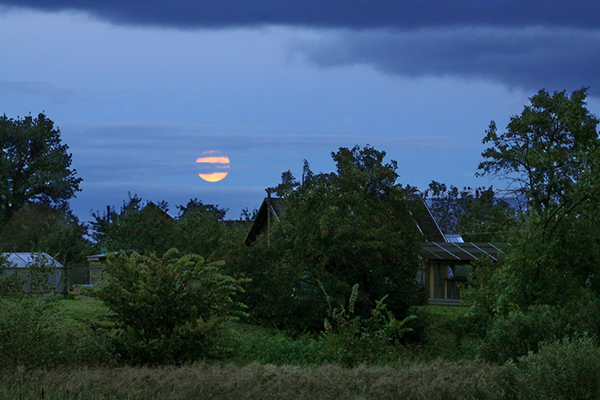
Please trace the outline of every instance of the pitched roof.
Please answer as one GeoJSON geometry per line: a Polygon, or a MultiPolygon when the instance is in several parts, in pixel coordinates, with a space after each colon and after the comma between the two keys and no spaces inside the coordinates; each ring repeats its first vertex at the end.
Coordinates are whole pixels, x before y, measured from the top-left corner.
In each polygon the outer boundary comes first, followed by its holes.
{"type": "Polygon", "coordinates": [[[446,240],[441,230],[435,221],[429,209],[421,198],[415,198],[411,204],[412,208],[411,213],[416,223],[419,230],[424,236],[427,242],[445,242],[446,240]]]}
{"type": "MultiPolygon", "coordinates": [[[[283,198],[266,197],[263,201],[250,229],[245,239],[245,244],[250,245],[265,230],[268,224],[268,210],[278,221],[285,212],[286,206],[285,202],[283,198]]],[[[411,213],[419,230],[424,236],[426,241],[431,242],[446,242],[445,238],[426,205],[419,197],[411,205],[411,213]]]]}

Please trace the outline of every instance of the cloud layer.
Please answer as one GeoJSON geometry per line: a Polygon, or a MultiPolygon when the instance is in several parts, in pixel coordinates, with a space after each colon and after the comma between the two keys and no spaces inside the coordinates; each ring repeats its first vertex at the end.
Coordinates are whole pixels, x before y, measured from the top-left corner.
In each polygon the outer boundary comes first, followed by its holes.
{"type": "Polygon", "coordinates": [[[140,25],[155,25],[186,28],[248,26],[273,24],[325,28],[346,28],[355,29],[390,28],[411,29],[420,27],[459,26],[473,25],[518,27],[544,25],[578,28],[595,28],[600,24],[598,18],[600,7],[597,2],[586,0],[515,0],[501,1],[462,0],[456,1],[416,0],[284,0],[227,0],[177,0],[167,1],[117,0],[91,1],[86,0],[2,0],[0,4],[49,11],[73,10],[86,12],[103,19],[117,23],[140,25]]]}
{"type": "Polygon", "coordinates": [[[600,31],[588,31],[576,29],[525,28],[519,29],[481,28],[471,27],[450,29],[443,28],[403,32],[377,31],[345,31],[324,35],[317,40],[296,42],[293,50],[315,64],[326,67],[361,64],[366,64],[387,73],[416,77],[429,76],[458,76],[496,81],[511,87],[520,87],[532,92],[544,87],[550,90],[573,90],[590,85],[592,94],[600,94],[600,78],[596,72],[600,69],[600,53],[591,50],[600,48],[600,31]]]}
{"type": "Polygon", "coordinates": [[[177,0],[166,2],[159,1],[123,0],[92,1],[84,0],[0,0],[0,5],[44,11],[78,11],[115,24],[142,26],[155,26],[184,29],[205,29],[278,25],[316,29],[319,33],[317,40],[295,44],[292,51],[318,66],[337,66],[365,64],[385,73],[406,76],[452,76],[470,79],[484,79],[531,91],[543,88],[550,90],[574,90],[582,86],[590,86],[592,95],[600,95],[600,81],[597,72],[600,68],[600,53],[594,50],[600,47],[600,3],[586,0],[528,0],[495,2],[476,0],[444,2],[429,0],[288,0],[284,1],[266,0],[249,1],[245,0],[177,0]]]}

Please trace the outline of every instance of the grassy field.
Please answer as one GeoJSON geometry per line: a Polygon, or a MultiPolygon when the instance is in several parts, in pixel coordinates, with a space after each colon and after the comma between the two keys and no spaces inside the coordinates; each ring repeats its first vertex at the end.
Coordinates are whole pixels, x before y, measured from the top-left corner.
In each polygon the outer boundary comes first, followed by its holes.
{"type": "MultiPolygon", "coordinates": [[[[0,376],[0,399],[293,399],[555,399],[600,399],[600,349],[592,338],[549,344],[537,354],[531,353],[517,362],[503,365],[481,361],[468,349],[474,338],[462,337],[461,318],[467,310],[461,307],[425,307],[415,311],[427,324],[427,341],[418,345],[401,345],[399,351],[381,355],[350,367],[344,365],[320,335],[291,335],[272,329],[241,322],[234,324],[229,358],[211,362],[204,361],[188,365],[153,367],[131,367],[110,359],[105,362],[64,363],[57,367],[5,368],[0,376]]],[[[67,331],[78,332],[91,324],[98,326],[107,325],[108,312],[101,302],[94,300],[61,300],[59,321],[67,331]]],[[[85,345],[84,360],[96,360],[96,355],[114,357],[106,348],[85,345]]]]}
{"type": "Polygon", "coordinates": [[[17,374],[0,377],[0,399],[41,399],[42,390],[46,399],[107,399],[322,399],[447,399],[458,398],[503,399],[505,391],[500,367],[473,362],[459,364],[449,364],[439,363],[403,365],[399,364],[383,367],[362,366],[350,369],[334,365],[325,365],[313,367],[279,366],[256,363],[245,365],[200,363],[188,366],[155,368],[79,369],[67,371],[33,372],[24,377],[17,374]],[[25,379],[28,383],[19,387],[19,382],[25,379]]]}

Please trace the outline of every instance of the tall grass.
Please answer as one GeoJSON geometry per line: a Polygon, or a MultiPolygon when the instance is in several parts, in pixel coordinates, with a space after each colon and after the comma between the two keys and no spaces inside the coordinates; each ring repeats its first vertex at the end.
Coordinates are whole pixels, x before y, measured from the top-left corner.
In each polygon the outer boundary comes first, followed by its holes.
{"type": "Polygon", "coordinates": [[[466,398],[503,399],[501,367],[475,362],[456,364],[435,363],[404,365],[400,364],[386,367],[372,367],[364,366],[348,369],[335,365],[327,365],[305,368],[254,363],[246,366],[225,365],[201,363],[177,368],[173,367],[155,368],[82,369],[28,373],[26,378],[18,373],[3,375],[0,379],[0,399],[39,399],[43,390],[46,399],[92,399],[138,399],[142,400],[161,399],[321,399],[461,399],[466,398]]]}

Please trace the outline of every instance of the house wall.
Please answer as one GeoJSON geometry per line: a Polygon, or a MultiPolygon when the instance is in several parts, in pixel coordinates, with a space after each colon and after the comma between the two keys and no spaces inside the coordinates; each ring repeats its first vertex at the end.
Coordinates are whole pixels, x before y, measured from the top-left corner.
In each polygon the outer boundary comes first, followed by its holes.
{"type": "Polygon", "coordinates": [[[425,281],[427,297],[427,304],[457,305],[461,303],[460,296],[460,291],[466,285],[468,277],[470,274],[470,265],[463,261],[459,263],[446,261],[430,261],[425,264],[426,277],[425,281]]]}

